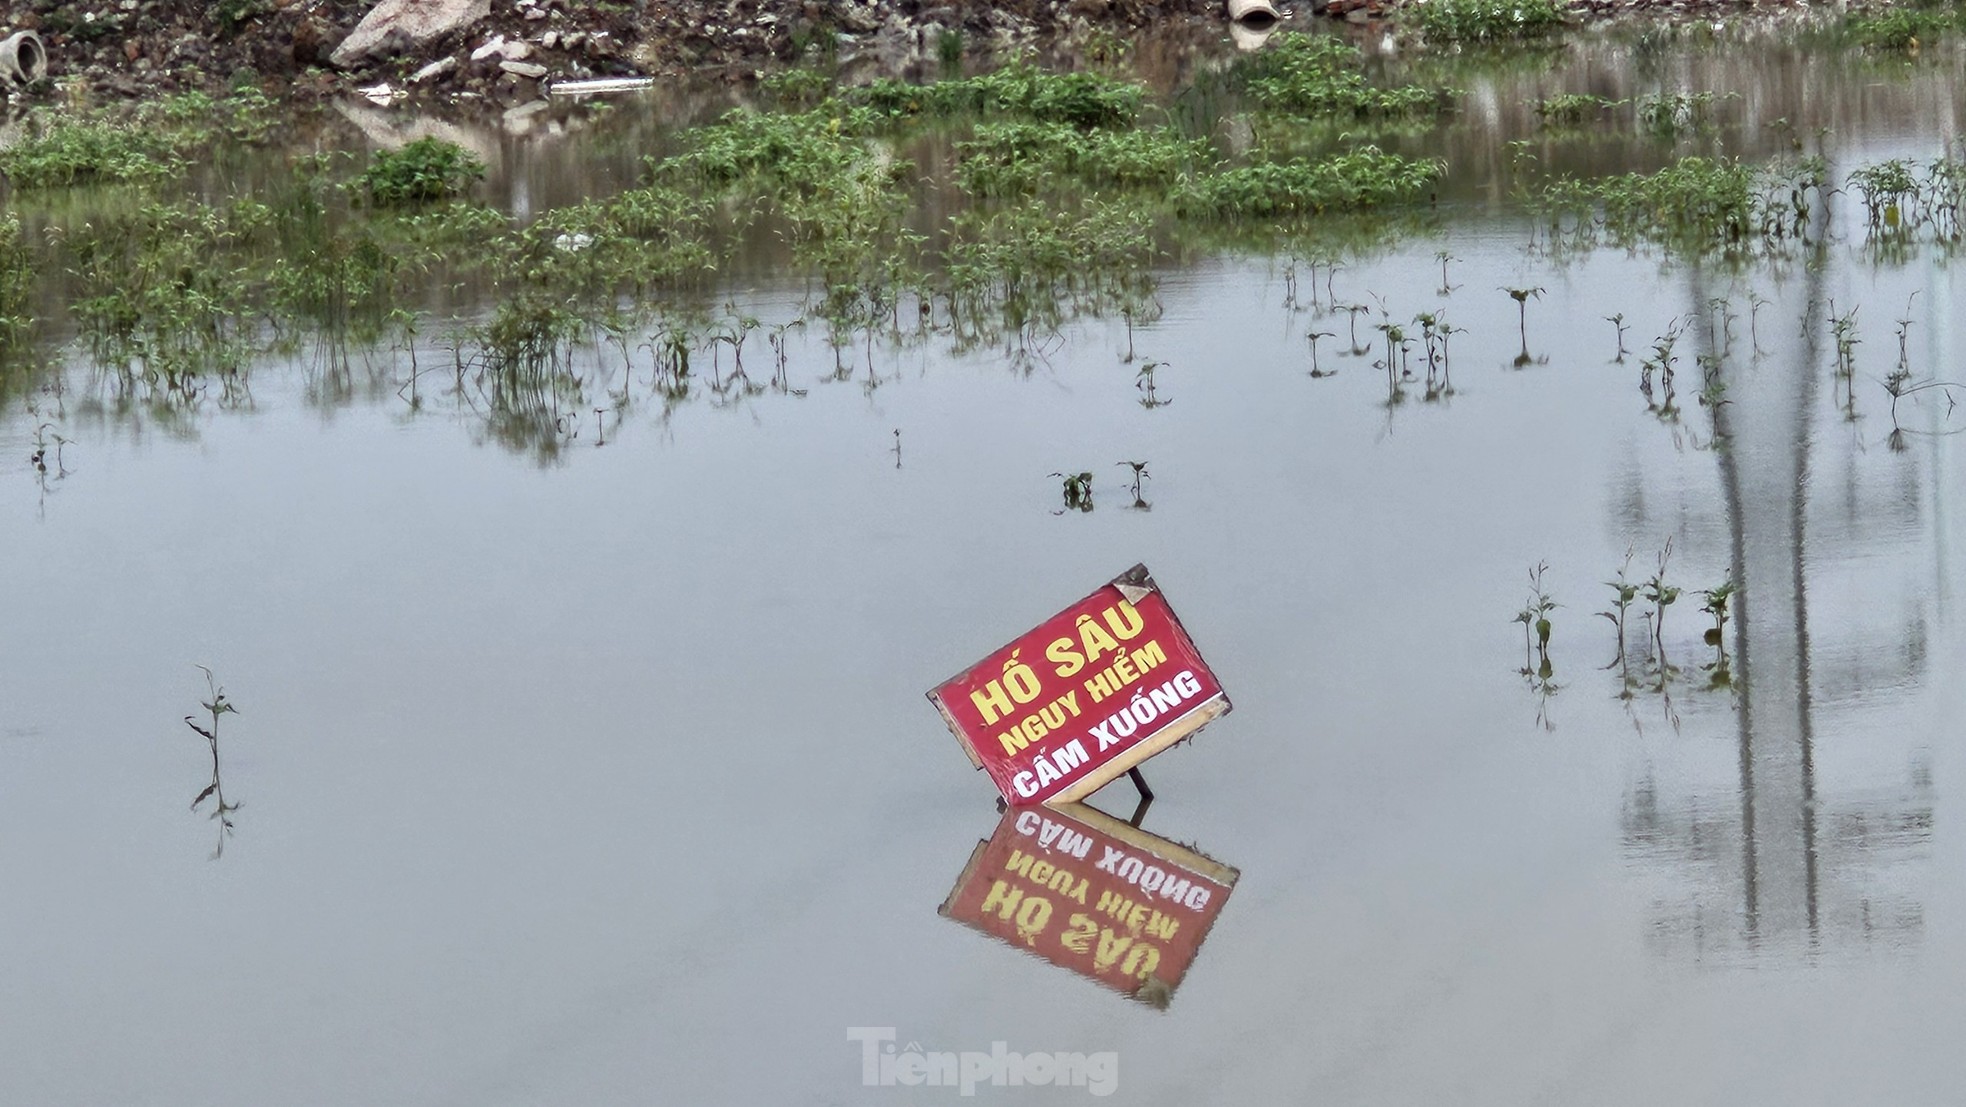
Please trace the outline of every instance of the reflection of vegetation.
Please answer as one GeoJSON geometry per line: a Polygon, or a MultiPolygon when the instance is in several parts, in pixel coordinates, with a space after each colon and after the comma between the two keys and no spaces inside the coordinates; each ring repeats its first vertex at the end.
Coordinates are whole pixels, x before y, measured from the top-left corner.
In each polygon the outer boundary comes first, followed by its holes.
{"type": "Polygon", "coordinates": [[[31,298],[35,282],[34,266],[23,238],[20,221],[12,211],[0,215],[0,399],[4,399],[10,389],[5,386],[13,367],[19,363],[23,345],[33,325],[31,298]]]}

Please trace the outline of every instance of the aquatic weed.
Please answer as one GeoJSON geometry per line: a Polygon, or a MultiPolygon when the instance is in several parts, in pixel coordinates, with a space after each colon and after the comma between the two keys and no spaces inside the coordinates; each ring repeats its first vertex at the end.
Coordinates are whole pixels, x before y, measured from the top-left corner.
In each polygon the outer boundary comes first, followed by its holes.
{"type": "Polygon", "coordinates": [[[1545,35],[1563,22],[1565,6],[1562,0],[1417,0],[1397,10],[1400,18],[1411,17],[1428,39],[1440,42],[1482,42],[1545,35]]]}
{"type": "Polygon", "coordinates": [[[1409,158],[1366,145],[1318,160],[1261,161],[1199,176],[1186,182],[1173,199],[1177,212],[1189,218],[1246,219],[1320,214],[1329,211],[1349,211],[1418,200],[1446,172],[1441,161],[1409,158]]]}
{"type": "Polygon", "coordinates": [[[1265,110],[1299,116],[1404,117],[1431,111],[1445,101],[1441,93],[1417,86],[1375,87],[1364,77],[1362,54],[1334,37],[1287,32],[1271,38],[1262,52],[1238,59],[1230,74],[1250,100],[1265,110]]]}
{"type": "Polygon", "coordinates": [[[208,799],[214,799],[215,805],[208,818],[218,824],[216,844],[210,858],[215,861],[221,857],[225,842],[232,834],[234,827],[232,816],[242,805],[226,800],[222,786],[220,751],[220,723],[223,715],[239,713],[237,709],[226,696],[222,687],[216,684],[212,670],[200,664],[199,669],[205,674],[210,698],[200,703],[208,716],[208,722],[202,726],[192,714],[184,717],[185,724],[207,741],[211,759],[211,780],[194,798],[189,808],[194,812],[208,799]]]}
{"type": "Polygon", "coordinates": [[[1525,658],[1524,675],[1532,672],[1530,653],[1532,632],[1539,661],[1532,670],[1546,680],[1552,675],[1552,666],[1548,652],[1553,627],[1549,616],[1559,605],[1553,600],[1544,583],[1544,578],[1548,568],[1547,562],[1540,562],[1529,570],[1530,595],[1522,610],[1518,612],[1513,621],[1523,623],[1525,630],[1525,658]]]}
{"type": "Polygon", "coordinates": [[[472,153],[457,144],[433,137],[426,137],[410,142],[396,150],[377,150],[359,182],[371,202],[381,206],[406,205],[444,199],[458,195],[472,182],[484,176],[484,164],[472,153]]]}
{"type": "Polygon", "coordinates": [[[1598,612],[1599,616],[1612,622],[1617,633],[1617,652],[1611,665],[1623,665],[1627,656],[1626,637],[1627,612],[1631,604],[1637,599],[1641,586],[1628,579],[1629,566],[1634,555],[1634,549],[1629,547],[1614,581],[1605,582],[1613,592],[1613,610],[1598,612]]]}
{"type": "Polygon", "coordinates": [[[1056,514],[1061,514],[1066,510],[1076,510],[1082,512],[1090,512],[1094,509],[1092,482],[1094,476],[1089,470],[1076,473],[1052,472],[1049,476],[1062,479],[1062,494],[1065,508],[1056,514]]]}

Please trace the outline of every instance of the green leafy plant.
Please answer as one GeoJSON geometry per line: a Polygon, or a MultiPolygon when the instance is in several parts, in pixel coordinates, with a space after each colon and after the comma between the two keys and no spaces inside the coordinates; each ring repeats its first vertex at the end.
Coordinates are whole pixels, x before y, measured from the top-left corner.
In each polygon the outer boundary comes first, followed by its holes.
{"type": "Polygon", "coordinates": [[[1537,36],[1548,33],[1563,22],[1565,6],[1560,0],[1419,0],[1398,10],[1401,18],[1411,17],[1428,39],[1445,42],[1484,42],[1537,36]]]}
{"type": "Polygon", "coordinates": [[[1717,651],[1714,659],[1707,667],[1710,687],[1723,688],[1732,684],[1724,633],[1729,616],[1729,604],[1736,591],[1735,583],[1729,578],[1717,586],[1700,592],[1705,601],[1702,610],[1713,618],[1715,624],[1706,630],[1703,640],[1717,651]]]}
{"type": "Polygon", "coordinates": [[[1611,665],[1624,665],[1627,655],[1627,640],[1626,629],[1628,610],[1639,594],[1641,586],[1627,579],[1634,551],[1629,548],[1615,580],[1605,583],[1613,592],[1613,610],[1598,612],[1599,616],[1612,622],[1617,633],[1617,653],[1611,665]]]}
{"type": "Polygon", "coordinates": [[[1547,680],[1554,672],[1548,652],[1553,627],[1549,614],[1559,606],[1544,586],[1544,577],[1548,567],[1547,562],[1540,562],[1529,570],[1530,591],[1528,600],[1513,620],[1523,624],[1525,632],[1525,665],[1522,673],[1537,675],[1547,680]],[[1533,634],[1537,658],[1533,668],[1530,655],[1533,634]]]}
{"type": "Polygon", "coordinates": [[[1092,511],[1094,506],[1092,485],[1093,475],[1090,471],[1075,473],[1052,472],[1050,476],[1061,479],[1064,507],[1060,514],[1065,510],[1092,511]]]}
{"type": "Polygon", "coordinates": [[[1547,126],[1573,126],[1584,122],[1587,117],[1594,117],[1606,109],[1620,103],[1597,95],[1581,93],[1563,93],[1543,99],[1537,103],[1535,110],[1538,117],[1547,126]]]}
{"type": "Polygon", "coordinates": [[[1659,658],[1664,659],[1663,622],[1666,609],[1677,601],[1681,593],[1680,587],[1666,584],[1665,577],[1672,550],[1672,538],[1669,536],[1660,552],[1655,573],[1644,583],[1644,597],[1652,606],[1652,635],[1659,658]]]}
{"type": "Polygon", "coordinates": [[[1504,291],[1518,304],[1519,314],[1519,333],[1521,345],[1520,352],[1515,363],[1518,368],[1529,363],[1532,359],[1529,353],[1526,336],[1526,304],[1529,298],[1540,299],[1544,291],[1541,287],[1518,288],[1514,287],[1504,287],[1498,290],[1504,291]]]}
{"type": "Polygon", "coordinates": [[[1904,3],[1865,7],[1845,13],[1841,29],[1849,40],[1863,47],[1881,52],[1916,53],[1924,45],[1933,43],[1944,35],[1958,32],[1966,23],[1966,12],[1958,3],[1904,3]]]}
{"type": "Polygon", "coordinates": [[[1150,477],[1148,470],[1148,462],[1125,460],[1117,463],[1118,466],[1129,469],[1132,477],[1130,492],[1133,502],[1130,506],[1136,510],[1150,510],[1151,505],[1142,498],[1142,482],[1150,477]]]}
{"type": "Polygon", "coordinates": [[[457,144],[427,136],[411,142],[396,150],[378,150],[358,182],[370,201],[380,206],[410,205],[458,196],[474,181],[484,177],[484,165],[476,156],[457,144]]]}
{"type": "Polygon", "coordinates": [[[1361,52],[1335,37],[1288,32],[1274,36],[1263,51],[1237,60],[1231,75],[1246,96],[1265,111],[1306,118],[1324,116],[1390,118],[1408,117],[1431,111],[1445,102],[1442,94],[1417,86],[1374,87],[1365,77],[1361,52]]]}
{"type": "Polygon", "coordinates": [[[232,816],[241,806],[236,803],[229,803],[224,796],[221,774],[220,745],[220,723],[223,715],[239,712],[215,681],[212,671],[204,666],[197,666],[205,674],[210,698],[200,703],[209,718],[202,726],[192,714],[184,717],[185,724],[207,741],[211,760],[211,780],[196,796],[189,807],[195,812],[208,798],[214,800],[214,807],[208,817],[218,824],[216,845],[211,857],[214,861],[221,857],[225,841],[231,836],[234,828],[232,816]]]}

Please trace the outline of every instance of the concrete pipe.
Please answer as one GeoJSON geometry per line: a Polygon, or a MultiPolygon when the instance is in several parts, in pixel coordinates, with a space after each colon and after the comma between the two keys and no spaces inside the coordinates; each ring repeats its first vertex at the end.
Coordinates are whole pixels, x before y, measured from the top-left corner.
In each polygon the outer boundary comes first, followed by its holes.
{"type": "Polygon", "coordinates": [[[34,31],[20,31],[0,41],[0,77],[13,84],[24,86],[45,78],[47,74],[47,53],[41,38],[34,31]]]}
{"type": "Polygon", "coordinates": [[[1262,48],[1267,39],[1277,31],[1282,25],[1280,21],[1233,22],[1229,29],[1230,39],[1237,49],[1244,52],[1253,52],[1262,48]]]}
{"type": "Polygon", "coordinates": [[[1227,0],[1227,10],[1231,22],[1259,27],[1273,24],[1281,20],[1281,14],[1270,0],[1227,0]]]}

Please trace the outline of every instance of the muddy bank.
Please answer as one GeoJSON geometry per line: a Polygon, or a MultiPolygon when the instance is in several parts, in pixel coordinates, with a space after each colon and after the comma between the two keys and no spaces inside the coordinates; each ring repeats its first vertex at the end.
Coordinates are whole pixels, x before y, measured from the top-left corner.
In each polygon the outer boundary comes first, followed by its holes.
{"type": "MultiPolygon", "coordinates": [[[[280,96],[308,100],[386,82],[396,90],[478,94],[497,100],[530,99],[544,82],[605,77],[723,74],[739,80],[765,66],[805,59],[868,58],[897,73],[944,58],[1095,41],[1104,36],[1226,25],[1221,0],[1014,0],[988,5],[922,0],[727,0],[716,2],[521,0],[453,0],[457,15],[427,35],[392,31],[362,50],[350,50],[350,37],[378,5],[368,0],[226,0],[193,6],[158,0],[12,0],[0,5],[0,28],[37,31],[48,46],[51,82],[14,98],[55,96],[60,88],[89,99],[132,98],[157,92],[251,84],[280,96]]],[[[1749,5],[1698,0],[1574,0],[1572,19],[1633,12],[1684,14],[1747,10],[1749,5]]],[[[1392,0],[1348,0],[1331,8],[1354,21],[1381,17],[1392,0]]],[[[1287,23],[1307,24],[1325,13],[1325,0],[1278,4],[1287,23]]]]}
{"type": "Polygon", "coordinates": [[[53,84],[103,97],[137,97],[147,93],[248,83],[305,98],[386,80],[399,87],[473,91],[501,98],[528,96],[539,81],[711,71],[741,76],[762,66],[812,56],[871,53],[901,65],[954,50],[990,52],[1100,31],[1123,33],[1177,21],[1219,21],[1220,5],[1210,0],[1014,0],[987,6],[914,0],[892,3],[791,0],[729,0],[722,2],[573,3],[568,0],[495,0],[425,40],[398,32],[361,57],[337,56],[336,51],[376,5],[368,0],[225,0],[202,6],[156,0],[13,0],[0,6],[0,28],[37,30],[48,46],[53,84]]]}

